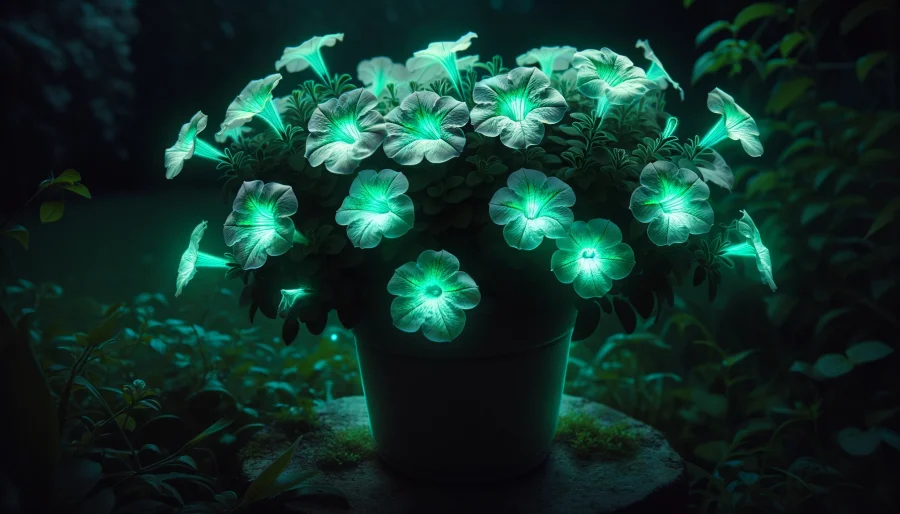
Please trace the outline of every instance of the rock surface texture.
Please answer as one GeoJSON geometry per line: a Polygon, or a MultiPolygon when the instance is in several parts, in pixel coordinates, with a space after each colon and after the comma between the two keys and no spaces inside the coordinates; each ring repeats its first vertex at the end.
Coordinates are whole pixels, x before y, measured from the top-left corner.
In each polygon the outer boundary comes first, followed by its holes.
{"type": "MultiPolygon", "coordinates": [[[[687,488],[683,461],[659,432],[606,406],[573,396],[564,396],[561,414],[584,412],[595,417],[602,424],[626,422],[641,441],[637,450],[632,456],[616,459],[585,459],[576,457],[565,443],[555,441],[546,462],[530,473],[510,481],[481,485],[447,485],[420,483],[391,471],[376,458],[365,461],[352,468],[339,471],[323,471],[311,483],[335,487],[343,491],[350,502],[351,508],[323,505],[311,502],[302,510],[311,514],[330,514],[335,512],[402,514],[412,513],[447,514],[471,513],[632,514],[656,513],[677,514],[686,512],[687,488]]],[[[323,429],[342,430],[358,426],[368,426],[367,410],[363,396],[353,396],[331,402],[317,410],[323,429]]],[[[302,469],[316,469],[315,456],[321,439],[310,437],[304,439],[290,466],[302,469]]],[[[268,451],[255,452],[244,462],[244,471],[251,479],[284,448],[272,448],[268,451]]],[[[282,439],[277,446],[288,446],[287,439],[282,439]]]]}

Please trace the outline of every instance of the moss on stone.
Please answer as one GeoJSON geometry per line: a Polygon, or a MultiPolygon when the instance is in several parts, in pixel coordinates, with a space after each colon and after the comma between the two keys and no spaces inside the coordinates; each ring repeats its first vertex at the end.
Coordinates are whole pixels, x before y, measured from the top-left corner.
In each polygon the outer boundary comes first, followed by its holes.
{"type": "Polygon", "coordinates": [[[578,457],[587,458],[595,456],[618,457],[624,457],[632,454],[638,449],[639,436],[624,422],[605,425],[600,423],[596,418],[582,412],[562,415],[559,419],[556,435],[556,439],[569,445],[578,457]]]}
{"type": "Polygon", "coordinates": [[[344,469],[358,465],[362,461],[375,456],[375,444],[368,427],[355,427],[339,431],[328,431],[323,434],[323,443],[321,449],[315,454],[315,462],[321,470],[335,470],[344,469]]]}

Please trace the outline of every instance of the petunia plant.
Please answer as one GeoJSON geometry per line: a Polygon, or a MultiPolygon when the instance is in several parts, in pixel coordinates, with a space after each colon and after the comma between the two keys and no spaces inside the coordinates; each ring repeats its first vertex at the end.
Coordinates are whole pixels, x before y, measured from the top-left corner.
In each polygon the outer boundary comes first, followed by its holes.
{"type": "MultiPolygon", "coordinates": [[[[193,155],[213,160],[224,176],[223,196],[233,199],[233,212],[222,221],[224,240],[231,249],[224,259],[205,255],[198,248],[205,225],[198,227],[179,269],[177,288],[182,289],[200,266],[219,267],[244,281],[243,299],[253,314],[283,318],[285,341],[293,338],[301,321],[313,334],[323,331],[333,311],[346,328],[391,319],[397,328],[424,342],[454,342],[466,331],[466,310],[479,307],[482,295],[492,324],[512,323],[498,314],[551,299],[579,310],[573,338],[585,338],[596,328],[601,310],[615,313],[626,332],[636,330],[635,314],[650,321],[675,304],[675,291],[695,262],[699,275],[712,277],[739,258],[754,259],[763,281],[774,289],[771,260],[755,225],[747,214],[724,231],[714,230],[714,209],[737,187],[731,161],[726,139],[740,140],[749,156],[763,154],[756,123],[735,99],[716,88],[708,97],[708,109],[721,116],[705,136],[683,137],[677,120],[702,115],[677,102],[678,116],[666,111],[666,96],[683,93],[645,40],[631,51],[646,58],[646,70],[610,48],[576,50],[573,46],[538,47],[520,54],[511,70],[499,55],[480,63],[478,55],[464,55],[477,35],[470,32],[456,41],[432,43],[402,64],[381,56],[359,62],[355,76],[330,73],[321,50],[344,40],[344,34],[325,35],[285,49],[276,69],[295,73],[311,68],[316,76],[273,96],[281,75],[251,81],[228,108],[215,146],[198,139],[208,120],[199,112],[181,130],[175,145],[166,150],[167,176],[175,176],[193,155]]],[[[460,345],[479,340],[477,332],[460,345]]]]}
{"type": "Polygon", "coordinates": [[[634,65],[629,58],[616,53],[606,47],[599,50],[584,50],[574,54],[572,65],[577,71],[577,88],[585,96],[596,100],[596,111],[598,115],[603,116],[611,105],[626,105],[638,100],[650,90],[657,87],[655,83],[648,79],[644,70],[634,65]]]}
{"type": "Polygon", "coordinates": [[[635,47],[642,50],[644,58],[652,63],[646,71],[646,78],[656,83],[659,88],[665,89],[670,85],[675,89],[679,91],[680,97],[683,102],[685,93],[678,83],[674,81],[666,70],[661,61],[649,45],[649,41],[645,40],[637,40],[635,47]]]}
{"type": "Polygon", "coordinates": [[[459,156],[462,152],[466,142],[463,128],[469,121],[469,111],[466,104],[448,96],[440,97],[435,92],[425,91],[411,94],[385,117],[387,136],[384,142],[384,151],[388,157],[403,165],[417,165],[424,159],[432,163],[442,163],[459,156]]]}
{"type": "Polygon", "coordinates": [[[335,219],[339,225],[347,226],[347,235],[353,245],[359,248],[375,248],[383,238],[398,238],[405,234],[412,228],[414,221],[414,208],[412,200],[405,194],[410,184],[404,175],[393,170],[386,169],[376,173],[373,169],[359,172],[351,185],[349,193],[337,211],[335,219]]]}
{"type": "Polygon", "coordinates": [[[188,247],[182,255],[179,264],[177,273],[175,297],[181,296],[184,287],[196,276],[197,268],[211,268],[228,269],[227,259],[199,251],[199,245],[208,226],[208,221],[203,221],[193,229],[190,239],[188,247]]]}
{"type": "Polygon", "coordinates": [[[427,339],[436,342],[449,342],[459,336],[465,326],[466,316],[464,311],[476,307],[481,299],[481,294],[476,283],[467,273],[460,271],[460,262],[455,256],[444,250],[438,251],[426,250],[420,254],[415,262],[409,262],[396,269],[387,286],[388,292],[396,297],[391,304],[390,310],[394,325],[404,332],[414,332],[420,330],[427,339]]]}
{"type": "Polygon", "coordinates": [[[302,243],[302,237],[296,233],[294,224],[290,216],[296,213],[298,208],[298,201],[291,187],[286,185],[275,183],[265,184],[260,180],[243,183],[233,203],[233,212],[228,216],[224,226],[224,238],[226,245],[232,247],[234,255],[240,265],[246,270],[259,268],[264,264],[269,256],[278,256],[287,253],[298,238],[302,243]]]}
{"type": "Polygon", "coordinates": [[[611,288],[613,280],[622,280],[629,275],[635,264],[634,252],[628,245],[622,242],[623,236],[619,228],[609,220],[597,218],[586,222],[580,221],[573,223],[567,236],[556,240],[557,249],[551,257],[551,269],[559,280],[564,283],[573,283],[575,292],[584,299],[604,297],[611,288]]]}
{"type": "Polygon", "coordinates": [[[306,143],[306,157],[313,166],[324,164],[328,171],[339,174],[350,174],[355,170],[363,159],[373,154],[384,141],[386,134],[383,116],[376,110],[377,98],[370,92],[363,89],[355,89],[336,99],[332,99],[318,106],[310,118],[308,127],[309,133],[306,143]]]}
{"type": "Polygon", "coordinates": [[[174,145],[165,151],[166,179],[172,179],[182,172],[185,161],[196,155],[205,159],[217,161],[224,159],[224,154],[212,145],[199,138],[199,134],[207,128],[208,117],[199,110],[189,122],[184,124],[179,131],[178,137],[174,145]]]}
{"type": "MultiPolygon", "coordinates": [[[[411,73],[424,73],[428,70],[439,70],[446,75],[459,98],[463,98],[462,79],[460,75],[460,68],[466,65],[460,66],[458,61],[462,58],[457,56],[457,52],[465,51],[470,47],[473,39],[477,38],[477,33],[469,32],[456,41],[450,42],[438,42],[430,43],[426,49],[417,51],[405,64],[411,73]]],[[[478,56],[469,56],[468,58],[477,61],[478,56]]]]}
{"type": "Polygon", "coordinates": [[[515,62],[519,67],[537,64],[544,73],[551,79],[555,72],[563,71],[567,70],[570,66],[577,48],[569,46],[546,46],[533,49],[517,57],[515,62]]]}
{"type": "Polygon", "coordinates": [[[298,46],[285,48],[281,57],[275,64],[276,71],[283,69],[290,73],[299,72],[311,68],[322,81],[327,83],[331,78],[321,51],[325,47],[333,47],[338,42],[343,41],[344,33],[336,33],[323,36],[315,36],[304,42],[298,46]]]}
{"type": "Polygon", "coordinates": [[[713,211],[708,201],[710,190],[697,174],[690,170],[666,161],[660,161],[646,165],[640,176],[640,187],[635,190],[630,199],[630,208],[636,220],[648,224],[647,235],[652,243],[663,246],[686,242],[690,234],[703,234],[709,232],[713,222],[713,211]]]}
{"type": "Polygon", "coordinates": [[[522,169],[511,174],[505,187],[495,192],[489,204],[489,214],[494,223],[504,226],[503,236],[509,246],[522,250],[532,250],[538,247],[544,238],[557,239],[567,237],[567,233],[574,220],[574,215],[571,208],[575,203],[575,194],[569,185],[555,177],[548,177],[538,170],[522,169]]]}
{"type": "Polygon", "coordinates": [[[567,103],[560,93],[550,86],[550,81],[544,73],[532,67],[520,67],[512,70],[508,74],[492,77],[478,82],[474,89],[473,97],[476,104],[471,113],[471,119],[477,133],[492,137],[498,136],[504,145],[514,149],[522,149],[541,143],[545,133],[544,124],[554,124],[560,121],[568,108],[567,103]]]}

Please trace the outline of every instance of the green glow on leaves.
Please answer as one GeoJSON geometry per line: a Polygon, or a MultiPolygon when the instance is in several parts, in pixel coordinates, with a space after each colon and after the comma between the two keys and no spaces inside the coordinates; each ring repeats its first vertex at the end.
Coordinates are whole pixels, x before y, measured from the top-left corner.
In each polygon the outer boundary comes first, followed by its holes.
{"type": "Polygon", "coordinates": [[[226,245],[233,247],[233,252],[238,262],[246,270],[260,268],[266,261],[268,256],[279,256],[291,249],[296,230],[290,216],[296,213],[298,208],[297,199],[290,186],[274,183],[264,184],[259,180],[243,183],[233,203],[233,211],[226,220],[223,233],[226,245]]]}
{"type": "Polygon", "coordinates": [[[449,79],[460,100],[462,96],[462,89],[459,71],[460,67],[456,53],[466,50],[471,46],[471,41],[479,36],[473,32],[469,32],[454,42],[440,42],[430,43],[426,49],[414,52],[413,57],[407,60],[406,66],[413,75],[419,75],[436,66],[440,66],[449,79]]]}
{"type": "Polygon", "coordinates": [[[630,202],[630,208],[637,220],[643,223],[648,223],[648,238],[658,246],[670,245],[686,241],[691,234],[703,234],[709,231],[713,222],[713,212],[707,200],[709,196],[709,188],[694,171],[682,168],[668,161],[660,161],[646,165],[640,176],[641,186],[633,192],[630,202]]]}
{"type": "Polygon", "coordinates": [[[678,83],[674,81],[665,69],[661,61],[652,50],[647,40],[637,40],[635,47],[643,50],[644,54],[644,58],[651,62],[651,64],[646,73],[647,79],[656,83],[660,88],[664,90],[671,84],[673,88],[679,91],[681,100],[684,101],[684,92],[678,83]]]}
{"type": "Polygon", "coordinates": [[[347,227],[347,236],[356,248],[375,248],[383,238],[398,238],[405,234],[412,228],[414,221],[414,208],[412,200],[405,194],[409,186],[407,178],[401,173],[389,169],[385,169],[377,173],[373,170],[364,170],[359,173],[351,185],[349,194],[344,200],[337,212],[335,219],[338,224],[347,227]]]}
{"type": "Polygon", "coordinates": [[[774,280],[770,253],[768,249],[763,243],[758,229],[752,219],[746,211],[742,210],[742,218],[735,222],[735,227],[743,242],[724,247],[723,255],[738,257],[751,257],[755,259],[762,283],[768,285],[773,292],[777,290],[774,280]]]}
{"type": "Polygon", "coordinates": [[[424,160],[434,163],[445,162],[460,155],[465,145],[465,137],[462,127],[469,122],[469,112],[466,104],[448,96],[442,97],[432,92],[417,92],[408,96],[385,117],[387,133],[384,149],[386,155],[402,165],[415,165],[424,160]]]}
{"type": "Polygon", "coordinates": [[[293,310],[298,300],[310,296],[313,292],[308,288],[302,288],[291,289],[281,289],[281,299],[278,308],[278,315],[284,318],[289,317],[291,310],[293,310]]]}
{"type": "Polygon", "coordinates": [[[311,67],[323,83],[329,80],[328,70],[321,52],[322,47],[332,47],[338,42],[343,40],[344,36],[343,32],[321,36],[314,36],[297,47],[286,47],[281,58],[275,64],[276,71],[284,68],[289,72],[299,72],[311,67]]]}
{"type": "Polygon", "coordinates": [[[533,67],[518,67],[504,75],[500,75],[482,80],[475,85],[473,96],[476,104],[471,113],[471,120],[476,132],[489,137],[500,137],[502,143],[509,148],[522,149],[541,143],[545,133],[544,124],[554,124],[560,121],[568,108],[566,101],[558,91],[551,87],[548,77],[541,71],[533,67]]]}
{"type": "Polygon", "coordinates": [[[273,74],[261,79],[251,81],[233,101],[229,106],[217,136],[223,137],[228,132],[244,125],[254,117],[259,115],[276,130],[280,137],[283,132],[283,128],[279,131],[273,123],[280,123],[277,113],[271,105],[272,101],[272,92],[283,77],[279,74],[273,74]],[[264,114],[268,107],[270,112],[264,114]]]}
{"type": "Polygon", "coordinates": [[[426,250],[420,254],[416,262],[409,262],[396,269],[387,286],[388,292],[396,296],[391,305],[391,315],[395,326],[405,332],[414,332],[420,329],[426,338],[435,342],[449,342],[459,336],[465,326],[466,318],[464,310],[472,309],[481,301],[481,295],[477,285],[468,274],[460,271],[458,259],[447,251],[438,251],[426,250]]]}
{"type": "Polygon", "coordinates": [[[629,275],[635,263],[634,254],[631,248],[622,241],[622,233],[614,223],[605,219],[594,219],[588,222],[579,221],[572,224],[567,237],[556,240],[558,250],[551,256],[551,269],[561,283],[573,283],[576,293],[584,299],[602,297],[611,289],[613,280],[621,280],[629,275]]]}
{"type": "Polygon", "coordinates": [[[207,221],[202,221],[193,230],[190,238],[188,247],[182,255],[178,268],[176,282],[176,288],[175,297],[180,296],[184,287],[189,283],[196,274],[196,270],[200,259],[199,245],[202,238],[208,225],[207,221]]]}
{"type": "Polygon", "coordinates": [[[391,84],[400,85],[407,83],[411,80],[411,74],[403,64],[397,63],[393,63],[392,60],[386,57],[376,57],[369,60],[365,60],[360,62],[357,67],[357,77],[366,87],[370,91],[378,98],[386,91],[386,87],[391,84]]]}
{"type": "Polygon", "coordinates": [[[523,250],[532,250],[538,247],[545,237],[552,239],[565,238],[574,218],[571,208],[575,203],[575,194],[571,187],[555,177],[547,177],[543,172],[527,169],[520,169],[509,176],[507,186],[497,191],[493,196],[489,205],[489,215],[496,224],[504,226],[503,232],[504,238],[511,247],[523,250]]]}
{"type": "Polygon", "coordinates": [[[760,157],[763,153],[763,147],[759,138],[759,132],[755,120],[742,108],[737,104],[732,97],[720,89],[716,87],[708,96],[707,104],[710,111],[722,115],[700,142],[700,148],[705,149],[711,148],[727,138],[740,141],[746,153],[752,157],[760,157]]]}
{"type": "Polygon", "coordinates": [[[387,135],[383,117],[375,108],[378,102],[377,98],[366,89],[356,89],[319,105],[311,116],[308,127],[309,135],[307,139],[305,156],[313,167],[323,164],[330,172],[340,174],[350,174],[357,168],[361,161],[375,152],[387,135]]]}
{"type": "Polygon", "coordinates": [[[517,57],[516,62],[517,66],[525,66],[538,64],[543,72],[550,78],[552,77],[554,72],[567,70],[577,49],[569,46],[554,46],[552,47],[543,47],[533,49],[517,57]]]}
{"type": "Polygon", "coordinates": [[[679,124],[679,118],[672,116],[670,116],[667,121],[663,131],[662,130],[661,138],[664,139],[671,137],[673,135],[679,124]]]}
{"type": "Polygon", "coordinates": [[[649,90],[657,87],[655,83],[648,79],[642,69],[633,65],[631,60],[606,48],[600,50],[585,50],[574,54],[572,65],[577,71],[577,87],[584,96],[596,99],[604,97],[613,105],[625,105],[642,96],[649,90]]]}
{"type": "Polygon", "coordinates": [[[174,145],[165,151],[166,179],[172,179],[181,172],[185,161],[196,155],[203,158],[217,160],[225,156],[221,152],[204,141],[198,138],[199,133],[207,128],[208,116],[199,110],[189,122],[182,125],[177,139],[174,145]]]}

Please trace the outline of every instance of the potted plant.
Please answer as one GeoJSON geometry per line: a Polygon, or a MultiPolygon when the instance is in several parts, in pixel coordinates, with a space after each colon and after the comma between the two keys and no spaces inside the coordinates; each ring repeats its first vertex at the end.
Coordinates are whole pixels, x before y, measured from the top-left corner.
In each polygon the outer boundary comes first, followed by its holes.
{"type": "Polygon", "coordinates": [[[226,179],[222,192],[234,205],[222,231],[232,252],[221,258],[198,250],[207,222],[197,225],[178,270],[179,292],[202,266],[222,268],[245,283],[240,301],[254,314],[284,318],[282,337],[290,345],[303,322],[314,335],[322,332],[331,311],[356,335],[361,375],[378,452],[390,466],[421,478],[453,481],[488,480],[521,474],[543,461],[554,436],[571,341],[592,334],[603,311],[615,314],[628,332],[673,301],[673,286],[683,280],[695,261],[714,298],[722,267],[734,266],[733,257],[753,258],[765,282],[774,287],[768,253],[749,215],[717,232],[711,241],[697,239],[714,228],[708,181],[728,193],[734,182],[732,171],[714,148],[729,139],[738,140],[752,157],[763,153],[754,121],[729,95],[717,89],[709,94],[709,109],[718,115],[707,135],[680,142],[675,135],[678,120],[665,112],[665,90],[679,89],[645,41],[637,41],[650,65],[645,70],[611,50],[540,47],[518,57],[512,70],[497,56],[486,62],[463,54],[477,36],[471,32],[454,42],[433,43],[401,65],[381,56],[360,62],[356,77],[330,74],[321,51],[343,40],[344,34],[329,34],[286,49],[275,71],[314,73],[283,97],[272,93],[284,78],[278,73],[250,82],[228,108],[213,145],[200,138],[208,119],[201,111],[182,127],[175,145],[166,151],[167,176],[174,179],[191,156],[214,160],[226,179]]]}

